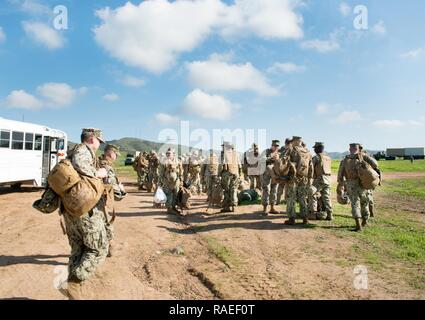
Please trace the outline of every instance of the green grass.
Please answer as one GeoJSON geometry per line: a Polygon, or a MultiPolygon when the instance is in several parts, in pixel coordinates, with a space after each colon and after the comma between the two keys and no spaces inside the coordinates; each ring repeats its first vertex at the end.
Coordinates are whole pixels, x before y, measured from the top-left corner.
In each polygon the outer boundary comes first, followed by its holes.
{"type": "Polygon", "coordinates": [[[387,192],[400,194],[406,196],[412,196],[421,199],[425,199],[425,179],[404,179],[390,180],[386,181],[382,189],[387,192]]]}
{"type": "MultiPolygon", "coordinates": [[[[405,173],[408,172],[425,172],[425,160],[416,160],[412,163],[408,160],[400,160],[390,161],[382,160],[378,162],[378,164],[383,174],[386,172],[392,173],[397,172],[405,173]]],[[[332,171],[337,174],[341,160],[332,160],[332,171]]]]}
{"type": "Polygon", "coordinates": [[[211,236],[209,236],[204,238],[205,242],[206,241],[209,252],[213,254],[215,256],[221,261],[229,267],[236,266],[239,264],[239,260],[237,256],[228,248],[220,243],[217,239],[211,236]]]}
{"type": "Polygon", "coordinates": [[[115,168],[118,176],[129,176],[137,179],[137,174],[134,170],[132,166],[125,166],[124,163],[126,156],[126,154],[121,154],[121,155],[117,160],[114,165],[115,168]]]}

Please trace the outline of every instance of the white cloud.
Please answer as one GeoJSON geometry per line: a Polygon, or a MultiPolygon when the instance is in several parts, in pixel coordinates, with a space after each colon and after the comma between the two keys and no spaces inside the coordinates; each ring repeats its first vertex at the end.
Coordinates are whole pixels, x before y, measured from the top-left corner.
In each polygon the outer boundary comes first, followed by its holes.
{"type": "Polygon", "coordinates": [[[159,113],[155,115],[155,120],[161,124],[162,125],[171,125],[177,123],[178,123],[179,119],[177,116],[173,116],[169,114],[165,113],[159,113]]]}
{"type": "Polygon", "coordinates": [[[334,123],[341,124],[346,124],[360,121],[361,120],[362,120],[360,113],[357,111],[345,111],[341,113],[340,113],[334,121],[334,123]]]}
{"type": "Polygon", "coordinates": [[[51,50],[58,49],[63,47],[65,43],[63,36],[57,31],[52,28],[46,24],[40,22],[36,22],[24,21],[22,24],[25,32],[30,39],[37,43],[41,44],[45,46],[51,50]]]}
{"type": "Polygon", "coordinates": [[[397,129],[405,127],[419,127],[424,126],[424,123],[414,120],[405,121],[397,120],[378,120],[373,122],[374,126],[380,129],[397,129]]]}
{"type": "Polygon", "coordinates": [[[372,27],[372,32],[379,35],[385,35],[387,32],[386,27],[383,21],[382,20],[380,21],[372,27]]]}
{"type": "Polygon", "coordinates": [[[307,67],[300,65],[288,62],[286,63],[276,63],[272,66],[267,69],[268,74],[269,73],[300,73],[305,71],[307,67]]]}
{"type": "Polygon", "coordinates": [[[4,102],[6,106],[13,108],[19,108],[31,110],[38,109],[40,109],[43,105],[41,101],[32,95],[28,93],[23,90],[13,90],[7,97],[4,102]]]}
{"type": "Polygon", "coordinates": [[[195,89],[184,99],[183,109],[186,113],[195,115],[206,119],[221,120],[229,120],[232,116],[232,115],[239,107],[238,105],[234,104],[223,97],[218,95],[211,95],[199,89],[195,89]]]}
{"type": "Polygon", "coordinates": [[[121,83],[127,86],[132,87],[140,87],[144,86],[146,82],[145,81],[144,79],[140,78],[130,75],[124,75],[120,80],[121,83]]]}
{"type": "Polygon", "coordinates": [[[345,17],[351,14],[352,13],[352,9],[347,3],[343,2],[342,2],[339,7],[339,10],[341,14],[345,17]]]}
{"type": "Polygon", "coordinates": [[[330,112],[331,108],[331,106],[329,104],[325,103],[319,103],[316,107],[316,113],[321,114],[326,114],[330,112]]]}
{"type": "Polygon", "coordinates": [[[225,37],[239,37],[242,35],[254,35],[266,39],[299,39],[303,37],[303,32],[302,28],[303,22],[303,18],[295,12],[295,8],[301,3],[299,1],[285,0],[236,0],[234,5],[228,7],[222,20],[220,33],[225,37]]]}
{"type": "Polygon", "coordinates": [[[60,107],[69,105],[73,102],[76,97],[78,93],[74,88],[65,83],[47,83],[42,85],[37,88],[37,92],[44,98],[45,102],[48,106],[55,107],[60,107]]]}
{"type": "Polygon", "coordinates": [[[102,97],[104,100],[112,102],[119,100],[119,96],[118,95],[114,93],[109,93],[111,94],[107,94],[102,97]]]}
{"type": "Polygon", "coordinates": [[[16,1],[19,2],[20,9],[25,12],[32,15],[52,15],[52,9],[51,9],[46,5],[38,1],[34,0],[25,0],[21,1],[16,1]]]}
{"type": "Polygon", "coordinates": [[[223,0],[179,0],[171,2],[167,0],[144,1],[137,5],[128,2],[124,5],[115,9],[105,8],[95,12],[102,22],[93,29],[96,42],[113,57],[130,66],[137,67],[156,73],[161,73],[171,68],[181,53],[189,52],[200,45],[207,37],[217,33],[226,37],[238,37],[252,35],[267,39],[298,39],[303,36],[302,27],[302,17],[297,15],[294,10],[300,1],[288,0],[236,0],[233,5],[227,5],[223,0]]]}
{"type": "Polygon", "coordinates": [[[305,41],[301,43],[301,48],[306,49],[312,49],[317,51],[320,53],[326,53],[334,51],[339,49],[341,47],[340,46],[337,40],[332,38],[328,40],[325,40],[316,39],[305,41]]]}
{"type": "Polygon", "coordinates": [[[197,61],[187,64],[188,76],[189,81],[193,86],[209,91],[252,91],[262,95],[269,96],[276,95],[280,92],[278,89],[271,86],[268,82],[265,76],[250,63],[240,64],[233,64],[218,60],[215,60],[213,56],[208,61],[197,61]]]}
{"type": "Polygon", "coordinates": [[[414,49],[409,51],[402,54],[401,55],[402,58],[410,59],[414,59],[422,56],[425,55],[425,47],[421,47],[421,48],[414,49]]]}
{"type": "Polygon", "coordinates": [[[6,35],[2,27],[0,25],[0,44],[5,42],[6,40],[6,35]]]}

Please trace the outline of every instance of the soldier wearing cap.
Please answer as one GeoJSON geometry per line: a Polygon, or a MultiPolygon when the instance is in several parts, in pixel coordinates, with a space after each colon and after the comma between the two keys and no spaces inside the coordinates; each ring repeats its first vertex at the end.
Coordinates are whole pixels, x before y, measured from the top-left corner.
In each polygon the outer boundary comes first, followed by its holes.
{"type": "Polygon", "coordinates": [[[262,193],[263,215],[266,216],[270,213],[271,214],[277,214],[279,213],[275,208],[277,197],[277,190],[278,184],[273,182],[273,175],[272,171],[275,160],[279,159],[279,152],[280,140],[273,140],[271,148],[267,149],[263,152],[261,157],[262,187],[262,193]],[[270,204],[270,212],[268,212],[268,207],[270,204]]]}
{"type": "MultiPolygon", "coordinates": [[[[78,298],[81,291],[81,283],[91,277],[98,267],[105,259],[108,253],[109,246],[104,219],[105,206],[104,199],[101,199],[97,205],[91,210],[79,218],[67,213],[63,208],[61,210],[64,217],[68,239],[71,247],[71,253],[68,265],[69,276],[68,281],[68,293],[72,299],[78,298]]],[[[104,141],[102,131],[98,129],[91,128],[82,130],[81,139],[81,144],[75,146],[68,156],[75,170],[83,175],[103,179],[107,177],[107,173],[104,168],[100,168],[96,152],[104,141]]]]}
{"type": "Polygon", "coordinates": [[[137,172],[138,180],[139,190],[143,190],[145,186],[147,176],[148,166],[149,163],[147,158],[148,154],[145,150],[144,152],[139,154],[136,158],[133,165],[134,170],[137,172]]]}
{"type": "Polygon", "coordinates": [[[166,153],[166,157],[161,163],[159,169],[159,185],[163,190],[167,198],[166,203],[167,213],[181,215],[181,212],[177,209],[178,193],[179,192],[183,177],[183,173],[182,166],[180,162],[175,155],[174,151],[170,147],[166,153]]]}
{"type": "Polygon", "coordinates": [[[312,188],[310,189],[309,200],[310,214],[314,215],[317,220],[321,220],[325,219],[329,221],[333,220],[332,214],[331,193],[330,189],[331,183],[331,172],[332,160],[324,151],[325,146],[323,142],[316,142],[313,148],[316,154],[312,159],[314,171],[312,188]],[[325,213],[318,210],[318,204],[319,196],[322,204],[321,209],[325,211],[325,213]]]}
{"type": "Polygon", "coordinates": [[[292,146],[287,155],[295,167],[296,175],[292,177],[286,186],[287,192],[287,209],[288,219],[285,224],[294,226],[296,217],[296,206],[297,200],[300,204],[300,214],[303,219],[303,224],[308,224],[308,214],[309,210],[308,205],[308,199],[313,177],[313,169],[312,156],[308,149],[303,146],[303,142],[301,137],[295,136],[292,139],[292,146]]]}
{"type": "Polygon", "coordinates": [[[337,189],[339,192],[346,187],[346,191],[349,197],[351,204],[352,215],[356,223],[356,231],[361,231],[363,227],[367,225],[369,217],[370,217],[369,206],[368,192],[361,186],[360,179],[358,175],[357,167],[362,160],[368,163],[373,169],[377,170],[378,168],[376,162],[369,157],[367,154],[361,153],[359,143],[352,143],[349,148],[350,154],[348,155],[341,161],[338,174],[338,184],[337,189]]]}
{"type": "MultiPolygon", "coordinates": [[[[280,157],[281,158],[283,158],[287,155],[285,154],[289,154],[292,144],[292,140],[288,138],[286,138],[285,141],[285,145],[281,147],[280,151],[279,149],[280,157]]],[[[285,187],[286,183],[282,182],[280,182],[278,186],[277,193],[277,202],[276,200],[277,205],[280,205],[282,200],[282,197],[285,193],[285,187]]],[[[286,197],[285,195],[285,199],[286,201],[286,197]]]]}
{"type": "Polygon", "coordinates": [[[199,195],[202,191],[201,178],[200,176],[202,168],[202,160],[198,151],[193,149],[192,153],[189,158],[188,169],[188,176],[187,176],[191,190],[195,192],[199,195]]]}
{"type": "Polygon", "coordinates": [[[221,159],[220,171],[222,187],[224,192],[223,208],[220,212],[234,212],[235,208],[238,204],[238,199],[237,195],[238,187],[240,183],[240,176],[242,172],[242,166],[239,159],[238,153],[234,150],[234,146],[228,142],[224,142],[222,146],[223,148],[221,159]]]}
{"type": "Polygon", "coordinates": [[[213,149],[210,149],[209,156],[204,162],[203,167],[203,178],[206,184],[207,197],[207,201],[211,204],[212,196],[213,186],[218,183],[219,183],[219,159],[213,149]]]}
{"type": "MultiPolygon", "coordinates": [[[[104,150],[104,154],[99,158],[100,167],[105,168],[107,172],[107,176],[103,180],[105,184],[112,187],[110,197],[113,197],[115,201],[121,201],[126,195],[126,193],[123,185],[120,183],[115,170],[113,164],[117,159],[120,155],[119,151],[119,147],[108,143],[104,150]]],[[[106,214],[105,216],[105,227],[107,232],[107,236],[109,241],[109,246],[108,257],[112,257],[113,245],[113,220],[108,221],[106,214]]]]}
{"type": "MultiPolygon", "coordinates": [[[[369,206],[370,217],[374,217],[375,210],[374,205],[374,203],[373,190],[367,190],[368,198],[369,202],[368,206],[369,206]]],[[[379,169],[378,168],[378,163],[374,157],[370,157],[366,150],[364,150],[364,148],[362,144],[359,144],[359,148],[360,152],[367,156],[369,156],[370,160],[374,162],[376,166],[376,170],[381,177],[381,173],[379,169]]]]}
{"type": "Polygon", "coordinates": [[[149,156],[148,174],[147,177],[147,192],[151,192],[158,183],[160,161],[157,154],[154,150],[152,150],[149,156]]]}
{"type": "Polygon", "coordinates": [[[252,146],[252,148],[245,152],[244,157],[244,163],[243,168],[245,179],[250,183],[250,189],[261,188],[260,175],[260,170],[259,159],[260,155],[258,146],[255,142],[252,146]]]}

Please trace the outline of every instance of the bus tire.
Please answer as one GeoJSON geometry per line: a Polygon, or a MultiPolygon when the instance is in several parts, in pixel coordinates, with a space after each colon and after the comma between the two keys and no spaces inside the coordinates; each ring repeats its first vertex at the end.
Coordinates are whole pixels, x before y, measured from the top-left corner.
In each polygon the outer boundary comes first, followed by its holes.
{"type": "Polygon", "coordinates": [[[14,183],[16,184],[12,184],[11,187],[13,191],[20,191],[22,186],[22,184],[20,183],[14,183]]]}

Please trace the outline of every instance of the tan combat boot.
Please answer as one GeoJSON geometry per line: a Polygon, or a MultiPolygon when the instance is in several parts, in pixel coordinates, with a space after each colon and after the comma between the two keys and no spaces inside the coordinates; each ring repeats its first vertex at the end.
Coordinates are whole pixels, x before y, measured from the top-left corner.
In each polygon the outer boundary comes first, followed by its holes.
{"type": "Polygon", "coordinates": [[[262,215],[264,216],[268,216],[268,205],[263,205],[263,210],[262,215]]]}
{"type": "Polygon", "coordinates": [[[275,206],[273,205],[271,205],[271,208],[269,213],[272,214],[279,214],[280,212],[276,210],[275,211],[275,206]]]}
{"type": "Polygon", "coordinates": [[[301,224],[305,225],[309,224],[309,222],[308,217],[304,217],[303,219],[303,223],[301,224]]]}
{"type": "Polygon", "coordinates": [[[362,231],[362,224],[361,226],[360,218],[355,218],[356,225],[356,229],[354,230],[358,231],[362,231]]]}
{"type": "Polygon", "coordinates": [[[109,247],[107,257],[112,257],[113,255],[113,243],[111,240],[109,243],[109,247]]]}
{"type": "Polygon", "coordinates": [[[361,223],[362,227],[364,227],[368,226],[368,220],[366,218],[362,218],[362,225],[361,223]]]}
{"type": "Polygon", "coordinates": [[[231,209],[229,207],[225,207],[219,212],[223,213],[227,213],[231,212],[231,209]]]}
{"type": "Polygon", "coordinates": [[[333,216],[332,212],[328,212],[327,215],[326,220],[328,221],[332,221],[333,220],[333,216]]]}

